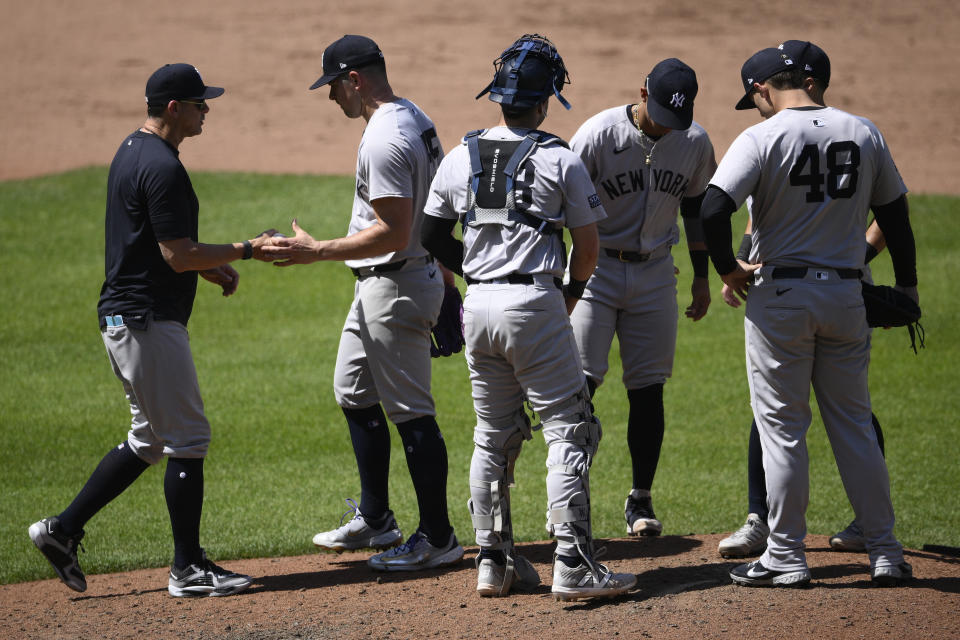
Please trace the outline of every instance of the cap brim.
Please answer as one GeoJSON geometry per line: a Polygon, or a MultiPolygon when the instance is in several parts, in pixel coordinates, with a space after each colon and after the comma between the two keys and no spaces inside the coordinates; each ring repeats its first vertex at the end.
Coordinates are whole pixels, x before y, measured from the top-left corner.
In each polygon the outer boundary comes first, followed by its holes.
{"type": "Polygon", "coordinates": [[[756,104],[753,101],[752,97],[753,90],[751,89],[739,100],[735,107],[736,110],[747,110],[751,109],[756,108],[756,104]]]}
{"type": "Polygon", "coordinates": [[[207,86],[202,96],[199,96],[204,100],[218,97],[224,94],[225,90],[219,87],[213,87],[207,86]]]}
{"type": "Polygon", "coordinates": [[[330,83],[330,82],[336,78],[340,74],[325,74],[322,76],[309,87],[310,90],[313,90],[330,83]]]}
{"type": "Polygon", "coordinates": [[[692,103],[689,109],[684,109],[684,115],[682,116],[671,110],[663,107],[651,97],[647,100],[647,110],[650,117],[657,125],[674,130],[686,130],[691,126],[693,119],[693,114],[692,103]]]}

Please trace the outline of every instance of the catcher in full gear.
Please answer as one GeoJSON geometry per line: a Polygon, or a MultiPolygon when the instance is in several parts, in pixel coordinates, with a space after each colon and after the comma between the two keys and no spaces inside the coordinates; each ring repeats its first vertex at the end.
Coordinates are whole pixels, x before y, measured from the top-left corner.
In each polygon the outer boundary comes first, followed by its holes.
{"type": "Polygon", "coordinates": [[[601,435],[600,423],[593,414],[568,315],[577,302],[596,263],[598,251],[597,221],[606,217],[584,165],[560,138],[536,129],[545,119],[550,96],[569,108],[560,91],[569,80],[563,61],[551,42],[539,35],[524,35],[496,59],[494,79],[480,94],[501,105],[499,126],[471,132],[442,162],[432,184],[421,231],[422,244],[448,268],[463,276],[468,286],[464,302],[466,353],[477,420],[470,476],[470,510],[480,551],[476,559],[478,573],[477,592],[483,596],[504,596],[512,589],[531,589],[541,582],[535,568],[515,550],[509,499],[514,466],[524,441],[541,427],[548,447],[547,461],[548,529],[557,539],[552,591],[559,600],[615,595],[629,590],[636,582],[635,575],[614,573],[595,562],[591,538],[589,472],[601,435]],[[563,226],[571,230],[570,285],[562,287],[566,253],[562,237],[563,226]],[[543,423],[532,427],[524,408],[525,400],[543,423]],[[463,226],[463,243],[451,234],[458,220],[463,226]]]}

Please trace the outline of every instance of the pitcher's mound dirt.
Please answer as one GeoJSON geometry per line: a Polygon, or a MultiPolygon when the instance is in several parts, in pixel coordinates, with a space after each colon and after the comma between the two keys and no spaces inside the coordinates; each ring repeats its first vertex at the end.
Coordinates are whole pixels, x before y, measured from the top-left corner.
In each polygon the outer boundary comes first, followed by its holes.
{"type": "Polygon", "coordinates": [[[225,598],[175,599],[166,594],[166,568],[88,577],[89,591],[78,595],[56,580],[1,586],[0,591],[0,637],[53,640],[142,638],[258,640],[352,638],[442,638],[446,640],[482,638],[777,638],[782,639],[853,638],[960,638],[960,559],[921,551],[906,551],[916,577],[907,587],[884,589],[872,587],[866,554],[832,553],[824,536],[808,536],[808,559],[813,577],[812,587],[798,590],[737,587],[731,583],[727,572],[740,561],[722,559],[715,550],[721,535],[608,540],[605,561],[617,571],[638,574],[638,589],[618,599],[559,603],[550,596],[552,543],[542,542],[520,545],[521,552],[533,562],[544,582],[535,593],[498,598],[480,598],[475,592],[474,547],[456,568],[412,574],[378,574],[365,565],[366,553],[320,554],[297,557],[226,562],[228,568],[255,576],[254,584],[244,593],[225,598]]]}

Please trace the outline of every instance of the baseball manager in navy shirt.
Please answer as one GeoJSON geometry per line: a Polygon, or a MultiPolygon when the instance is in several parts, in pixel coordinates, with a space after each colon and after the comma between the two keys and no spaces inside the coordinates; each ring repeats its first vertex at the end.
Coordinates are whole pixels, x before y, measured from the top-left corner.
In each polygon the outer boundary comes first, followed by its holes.
{"type": "Polygon", "coordinates": [[[198,200],[188,175],[179,158],[179,146],[185,138],[199,135],[210,108],[206,101],[224,94],[224,88],[206,86],[196,68],[187,64],[167,64],[153,73],[146,84],[147,120],[121,143],[109,170],[105,228],[105,276],[98,307],[101,332],[113,370],[122,383],[133,419],[126,440],[108,451],[72,504],[59,515],[42,519],[29,527],[30,537],[68,587],[81,592],[87,588],[76,554],[87,521],[134,482],[148,467],[168,457],[163,487],[173,532],[174,556],[167,589],[172,596],[221,596],[240,592],[249,586],[252,578],[223,569],[207,559],[198,539],[203,497],[203,465],[210,439],[210,427],[205,415],[189,344],[187,326],[195,297],[198,275],[222,288],[224,297],[236,292],[240,275],[228,263],[253,257],[272,230],[250,240],[228,244],[198,243],[198,200]]]}

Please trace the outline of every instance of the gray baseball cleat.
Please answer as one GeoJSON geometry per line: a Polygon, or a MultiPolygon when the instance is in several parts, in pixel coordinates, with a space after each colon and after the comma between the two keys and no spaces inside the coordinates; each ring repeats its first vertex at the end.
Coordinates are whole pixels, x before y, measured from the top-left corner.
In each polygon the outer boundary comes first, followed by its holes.
{"type": "Polygon", "coordinates": [[[766,542],[770,532],[768,525],[756,514],[750,512],[744,525],[728,537],[722,540],[718,545],[718,553],[725,558],[739,558],[758,554],[766,549],[766,542]]]}
{"type": "Polygon", "coordinates": [[[572,601],[585,598],[604,597],[613,597],[628,591],[636,585],[637,579],[634,574],[616,573],[611,571],[603,564],[582,561],[578,567],[569,567],[559,559],[555,559],[551,592],[558,601],[572,601]]]}
{"type": "Polygon", "coordinates": [[[478,570],[477,591],[480,596],[487,597],[492,597],[506,596],[511,590],[530,591],[536,588],[541,582],[538,572],[526,558],[515,553],[506,556],[506,563],[498,564],[495,560],[488,558],[482,560],[477,556],[475,562],[478,570]]]}
{"type": "Polygon", "coordinates": [[[829,539],[829,543],[832,549],[836,551],[841,551],[862,552],[866,550],[865,538],[862,530],[854,519],[844,530],[837,533],[829,539]]]}
{"type": "Polygon", "coordinates": [[[28,532],[32,541],[47,559],[62,582],[75,591],[82,592],[87,588],[85,577],[79,566],[77,551],[78,547],[82,550],[81,541],[84,536],[83,530],[72,536],[65,535],[60,529],[59,519],[55,517],[41,519],[29,527],[28,532]]]}
{"type": "Polygon", "coordinates": [[[372,527],[360,512],[355,502],[351,499],[346,499],[347,503],[351,508],[341,516],[341,525],[336,529],[316,534],[312,540],[314,545],[320,548],[339,553],[345,551],[366,548],[381,550],[390,548],[399,544],[403,541],[403,537],[394,517],[393,512],[388,510],[384,517],[382,526],[377,528],[372,527]],[[343,519],[352,513],[353,517],[343,525],[343,519]]]}
{"type": "Polygon", "coordinates": [[[379,571],[414,571],[445,566],[455,564],[462,560],[464,553],[463,547],[459,543],[452,531],[448,541],[444,546],[439,547],[432,545],[424,534],[418,530],[403,544],[382,553],[370,557],[367,562],[368,566],[379,571]]]}

